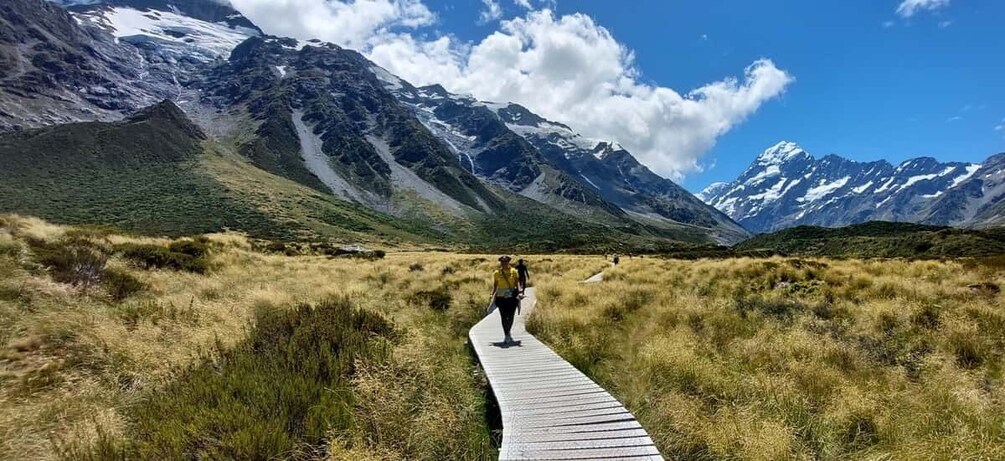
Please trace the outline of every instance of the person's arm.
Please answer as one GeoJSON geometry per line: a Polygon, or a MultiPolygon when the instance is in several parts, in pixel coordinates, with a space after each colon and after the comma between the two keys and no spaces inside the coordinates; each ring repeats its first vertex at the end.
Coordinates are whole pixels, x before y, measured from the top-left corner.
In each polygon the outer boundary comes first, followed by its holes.
{"type": "Polygon", "coordinates": [[[495,297],[498,287],[498,283],[494,276],[493,277],[493,286],[491,294],[491,297],[495,297]]]}

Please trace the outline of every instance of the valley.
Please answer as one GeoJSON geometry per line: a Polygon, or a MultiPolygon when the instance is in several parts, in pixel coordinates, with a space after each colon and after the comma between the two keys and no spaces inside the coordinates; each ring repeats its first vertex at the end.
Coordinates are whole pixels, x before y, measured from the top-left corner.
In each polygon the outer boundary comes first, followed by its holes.
{"type": "MultiPolygon", "coordinates": [[[[704,73],[751,51],[723,45],[697,15],[662,15],[659,33],[696,35],[662,40],[656,57],[637,55],[587,14],[545,1],[471,2],[482,10],[473,30],[498,27],[480,43],[440,22],[472,5],[427,7],[428,0],[266,2],[215,0],[4,0],[0,6],[0,460],[242,459],[347,460],[471,460],[636,455],[664,459],[1005,459],[1005,153],[965,162],[927,158],[857,161],[834,154],[816,157],[792,141],[780,141],[754,157],[727,153],[722,159],[748,168],[693,195],[682,181],[722,179],[711,156],[717,141],[776,97],[808,112],[797,119],[771,112],[757,133],[739,130],[725,148],[768,145],[781,128],[812,140],[812,112],[841,101],[808,105],[787,90],[797,79],[760,54],[742,64],[742,74],[706,83],[704,73]],[[496,298],[512,284],[500,254],[527,261],[532,286],[517,329],[533,347],[492,342],[508,300],[496,298]],[[640,68],[664,61],[694,89],[677,93],[640,68]],[[472,75],[498,84],[492,92],[472,75]]],[[[969,104],[944,122],[950,126],[989,108],[969,104]]],[[[884,35],[925,26],[882,20],[884,35]]],[[[915,9],[947,7],[947,2],[913,2],[915,9]]],[[[943,34],[957,17],[936,24],[943,34]]]]}

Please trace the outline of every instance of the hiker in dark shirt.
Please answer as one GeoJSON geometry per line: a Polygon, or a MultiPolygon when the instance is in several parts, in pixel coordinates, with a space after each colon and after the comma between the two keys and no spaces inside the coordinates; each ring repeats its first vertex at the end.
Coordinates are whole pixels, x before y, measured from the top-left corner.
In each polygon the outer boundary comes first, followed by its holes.
{"type": "Polygon", "coordinates": [[[515,267],[518,273],[518,281],[520,289],[520,294],[523,295],[527,286],[529,279],[529,272],[524,260],[519,258],[517,265],[515,267]]]}

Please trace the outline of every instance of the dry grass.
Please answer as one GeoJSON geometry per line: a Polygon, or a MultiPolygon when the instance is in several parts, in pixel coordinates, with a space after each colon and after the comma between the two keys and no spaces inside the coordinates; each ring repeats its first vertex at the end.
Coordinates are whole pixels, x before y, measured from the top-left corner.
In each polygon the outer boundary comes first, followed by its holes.
{"type": "Polygon", "coordinates": [[[982,282],[1005,284],[1005,271],[979,263],[770,259],[673,261],[636,259],[606,272],[606,280],[597,286],[545,279],[530,327],[561,354],[618,396],[638,417],[666,456],[687,459],[1005,459],[1005,390],[1002,379],[1005,351],[1005,314],[1001,293],[967,287],[982,282]]]}
{"type": "MultiPolygon", "coordinates": [[[[29,218],[6,216],[0,222],[0,459],[56,459],[108,441],[126,441],[132,436],[137,406],[185,377],[186,369],[219,344],[226,348],[247,339],[249,323],[260,310],[281,309],[334,297],[348,296],[356,306],[383,315],[401,332],[388,361],[357,364],[353,378],[353,430],[331,431],[328,448],[309,453],[334,459],[487,459],[495,456],[485,413],[485,386],[466,347],[467,329],[482,316],[490,289],[490,274],[496,263],[493,256],[438,253],[393,253],[378,261],[307,256],[292,257],[255,252],[245,237],[234,234],[209,235],[215,247],[210,259],[211,271],[205,275],[167,270],[141,270],[114,256],[108,266],[132,275],[148,286],[146,290],[117,303],[97,288],[85,289],[52,282],[45,269],[34,262],[28,237],[54,242],[78,231],[29,218]],[[430,307],[417,292],[439,290],[450,294],[446,309],[430,307]]],[[[553,274],[583,277],[603,266],[601,258],[552,256],[531,258],[533,280],[553,274]]],[[[86,238],[116,245],[127,243],[167,245],[170,240],[94,234],[86,238]]]]}
{"type": "MultiPolygon", "coordinates": [[[[1002,381],[1005,346],[1005,315],[1000,292],[967,287],[976,283],[1005,284],[1004,265],[973,262],[848,261],[776,259],[701,260],[693,262],[633,259],[606,271],[606,281],[595,286],[577,283],[606,266],[603,258],[583,256],[527,256],[541,303],[530,321],[532,329],[571,362],[607,387],[635,412],[666,455],[683,459],[931,459],[1005,459],[1005,392],[1002,381]]],[[[259,253],[242,235],[210,235],[214,245],[208,274],[138,269],[116,256],[107,265],[138,278],[147,289],[118,302],[98,287],[57,284],[37,262],[28,238],[55,243],[73,234],[114,245],[128,243],[167,245],[169,240],[81,232],[28,218],[0,216],[0,459],[56,459],[66,447],[91,447],[135,436],[137,408],[171,386],[186,383],[186,370],[217,347],[236,347],[246,340],[255,314],[340,296],[391,321],[397,333],[388,359],[356,362],[350,378],[350,423],[330,430],[323,446],[306,447],[298,456],[337,459],[487,459],[495,456],[485,413],[485,384],[464,345],[468,328],[480,318],[487,302],[494,256],[439,253],[391,253],[379,261],[259,253]]]]}

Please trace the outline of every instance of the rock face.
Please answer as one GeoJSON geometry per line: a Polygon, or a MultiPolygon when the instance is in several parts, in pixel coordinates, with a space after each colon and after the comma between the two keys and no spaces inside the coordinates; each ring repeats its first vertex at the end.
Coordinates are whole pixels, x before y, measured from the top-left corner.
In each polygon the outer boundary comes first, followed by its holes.
{"type": "Polygon", "coordinates": [[[234,47],[249,37],[261,35],[261,31],[233,8],[220,2],[205,0],[6,0],[0,7],[0,132],[75,121],[114,120],[165,98],[177,99],[191,79],[213,63],[227,58],[234,47]]]}
{"type": "Polygon", "coordinates": [[[579,215],[607,215],[608,219],[626,219],[625,212],[601,196],[598,191],[580,178],[560,169],[527,140],[510,129],[491,106],[468,97],[451,94],[438,85],[416,88],[379,68],[373,68],[374,72],[384,80],[385,87],[411,108],[417,117],[430,132],[449,148],[459,163],[480,178],[527,197],[579,215]]]}
{"type": "Polygon", "coordinates": [[[8,0],[0,4],[0,132],[74,121],[120,118],[122,114],[148,105],[167,95],[154,88],[134,84],[141,77],[140,57],[129,47],[121,45],[105,34],[80,26],[66,10],[43,0],[8,0]]]}
{"type": "Polygon", "coordinates": [[[768,232],[804,224],[836,227],[878,220],[961,226],[977,226],[990,224],[1001,218],[1002,212],[996,206],[1005,190],[1002,179],[1005,168],[1005,155],[992,157],[982,164],[954,162],[942,163],[927,157],[914,158],[895,166],[885,161],[856,162],[831,154],[818,160],[793,142],[782,142],[764,151],[734,182],[712,184],[697,196],[719,209],[753,232],[768,232]]]}
{"type": "Polygon", "coordinates": [[[420,123],[409,109],[384,88],[381,80],[370,70],[373,64],[357,53],[332,44],[302,43],[289,39],[255,37],[236,47],[227,62],[212,69],[195,85],[200,91],[204,102],[225,111],[246,113],[259,124],[254,137],[240,144],[240,151],[262,168],[321,189],[328,189],[376,206],[388,205],[396,193],[410,192],[448,208],[489,212],[501,206],[497,197],[469,171],[459,164],[453,154],[420,123]],[[305,160],[305,146],[317,146],[324,158],[314,171],[305,160]],[[349,190],[336,190],[318,178],[327,174],[349,190]]]}

